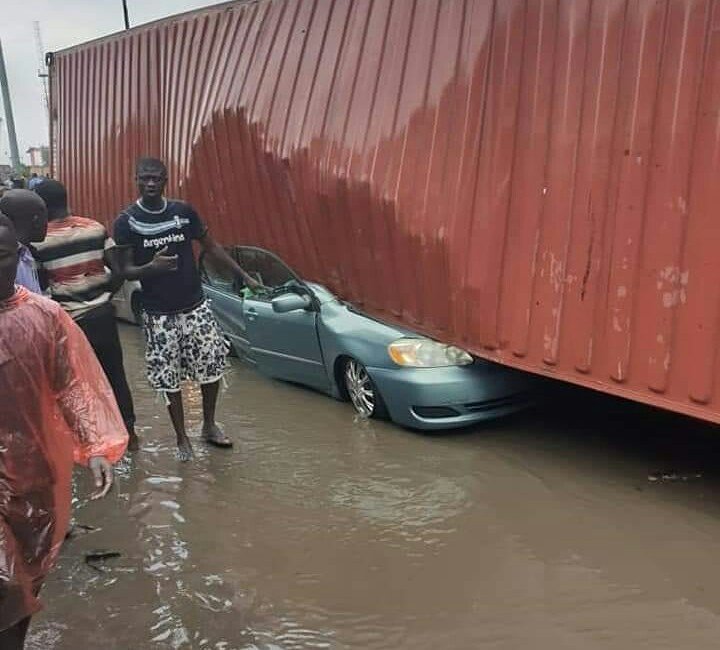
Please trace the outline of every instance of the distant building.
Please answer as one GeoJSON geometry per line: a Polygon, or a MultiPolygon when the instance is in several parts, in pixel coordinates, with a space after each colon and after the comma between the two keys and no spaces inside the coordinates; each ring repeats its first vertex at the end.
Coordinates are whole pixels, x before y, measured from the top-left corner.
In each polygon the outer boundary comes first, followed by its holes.
{"type": "Polygon", "coordinates": [[[48,147],[43,146],[41,147],[30,147],[26,152],[29,162],[29,173],[31,174],[35,173],[39,176],[47,176],[49,172],[48,147]]]}
{"type": "Polygon", "coordinates": [[[34,167],[38,167],[43,166],[43,152],[41,147],[30,147],[26,152],[29,158],[29,166],[34,167]]]}

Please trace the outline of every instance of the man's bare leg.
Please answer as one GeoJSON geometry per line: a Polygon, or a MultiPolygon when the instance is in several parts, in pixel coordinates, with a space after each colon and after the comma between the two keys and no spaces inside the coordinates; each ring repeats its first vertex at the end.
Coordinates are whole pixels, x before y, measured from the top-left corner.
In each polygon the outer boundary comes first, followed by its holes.
{"type": "Polygon", "coordinates": [[[140,448],[140,442],[134,427],[134,426],[127,426],[129,439],[128,442],[128,451],[138,451],[140,448]]]}
{"type": "Polygon", "coordinates": [[[192,459],[193,455],[193,449],[185,429],[185,422],[181,391],[175,392],[166,392],[169,403],[168,410],[176,433],[178,450],[177,456],[180,461],[186,462],[192,459]]]}
{"type": "Polygon", "coordinates": [[[219,380],[208,384],[202,384],[201,388],[203,400],[203,418],[202,437],[209,443],[221,447],[231,447],[233,443],[220,429],[216,424],[215,417],[220,382],[219,380]]]}

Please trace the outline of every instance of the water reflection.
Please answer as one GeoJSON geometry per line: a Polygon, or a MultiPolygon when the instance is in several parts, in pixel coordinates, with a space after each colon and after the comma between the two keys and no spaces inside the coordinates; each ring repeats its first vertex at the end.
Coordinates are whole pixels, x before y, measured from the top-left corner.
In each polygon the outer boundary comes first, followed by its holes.
{"type": "Polygon", "coordinates": [[[60,563],[43,592],[47,610],[37,617],[31,632],[30,650],[73,650],[95,644],[111,650],[170,648],[293,650],[313,648],[386,650],[465,650],[469,648],[582,648],[618,650],[670,647],[692,650],[714,647],[720,631],[720,584],[715,566],[720,541],[720,461],[720,438],[682,437],[686,455],[676,473],[703,475],[691,481],[647,481],[658,470],[657,455],[672,455],[654,442],[656,430],[676,429],[677,421],[665,418],[653,424],[631,413],[607,427],[608,410],[601,406],[594,417],[559,416],[552,410],[459,435],[423,437],[382,423],[354,420],[349,407],[306,390],[269,381],[237,365],[221,404],[220,419],[237,444],[232,451],[209,450],[197,439],[201,405],[197,392],[188,393],[188,420],[196,450],[196,461],[188,466],[175,461],[173,439],[164,409],[144,382],[138,330],[125,328],[123,336],[135,390],[144,451],[120,464],[116,489],[105,502],[86,502],[87,477],[79,475],[75,521],[99,528],[76,537],[64,549],[60,563]],[[83,554],[99,550],[119,551],[122,555],[89,567],[83,554]],[[648,426],[648,436],[632,433],[648,426]]]}

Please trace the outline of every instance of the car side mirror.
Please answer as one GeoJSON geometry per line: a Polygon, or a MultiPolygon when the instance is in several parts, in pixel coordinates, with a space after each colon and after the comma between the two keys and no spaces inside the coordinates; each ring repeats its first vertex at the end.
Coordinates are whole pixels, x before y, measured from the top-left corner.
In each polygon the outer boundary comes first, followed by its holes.
{"type": "Polygon", "coordinates": [[[312,307],[312,301],[311,297],[305,294],[289,293],[274,298],[271,302],[273,311],[280,314],[287,313],[295,311],[306,310],[312,307]]]}

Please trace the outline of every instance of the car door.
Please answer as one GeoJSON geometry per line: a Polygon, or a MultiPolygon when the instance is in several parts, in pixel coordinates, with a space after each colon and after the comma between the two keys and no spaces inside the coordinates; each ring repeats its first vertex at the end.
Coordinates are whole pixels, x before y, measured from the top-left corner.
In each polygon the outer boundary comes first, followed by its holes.
{"type": "Polygon", "coordinates": [[[211,308],[218,322],[233,346],[239,357],[254,363],[251,352],[243,315],[243,297],[238,290],[236,281],[223,270],[214,268],[204,257],[200,262],[200,266],[205,292],[211,303],[211,308]]]}
{"type": "Polygon", "coordinates": [[[284,262],[270,252],[250,247],[240,247],[235,251],[239,263],[247,272],[265,285],[270,290],[246,296],[243,302],[243,317],[252,355],[261,371],[270,376],[310,386],[325,391],[329,385],[317,332],[318,307],[315,300],[312,307],[305,310],[301,309],[287,313],[276,313],[273,309],[272,300],[288,293],[304,293],[311,296],[312,292],[284,262]]]}

